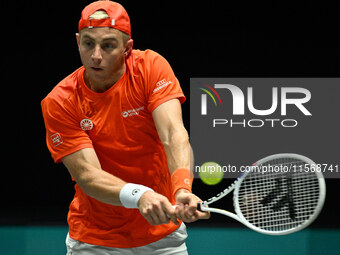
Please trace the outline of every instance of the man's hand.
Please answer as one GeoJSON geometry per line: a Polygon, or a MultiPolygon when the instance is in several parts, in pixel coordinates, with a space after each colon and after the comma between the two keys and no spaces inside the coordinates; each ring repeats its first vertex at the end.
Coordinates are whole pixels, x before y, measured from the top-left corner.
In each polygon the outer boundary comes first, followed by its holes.
{"type": "Polygon", "coordinates": [[[174,224],[178,225],[179,223],[176,216],[176,211],[175,209],[166,197],[162,195],[152,191],[146,191],[141,197],[138,203],[138,205],[140,212],[144,217],[151,225],[155,225],[166,224],[170,222],[170,219],[174,224]]]}
{"type": "Polygon", "coordinates": [[[175,196],[177,206],[176,209],[176,215],[178,219],[188,223],[191,222],[197,221],[199,219],[209,219],[210,217],[210,213],[208,212],[202,212],[197,210],[197,204],[198,202],[202,202],[202,200],[187,190],[183,189],[179,189],[181,190],[178,190],[175,196]]]}

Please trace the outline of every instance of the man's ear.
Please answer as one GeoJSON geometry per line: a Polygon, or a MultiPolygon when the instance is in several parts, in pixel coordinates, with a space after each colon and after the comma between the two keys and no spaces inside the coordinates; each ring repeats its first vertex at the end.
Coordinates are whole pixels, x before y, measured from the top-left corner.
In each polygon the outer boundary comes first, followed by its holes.
{"type": "Polygon", "coordinates": [[[125,54],[124,52],[125,57],[128,57],[130,55],[133,48],[133,39],[129,39],[126,43],[125,54]]]}
{"type": "Polygon", "coordinates": [[[80,42],[80,37],[79,33],[74,34],[76,35],[76,37],[78,48],[79,50],[80,42]]]}

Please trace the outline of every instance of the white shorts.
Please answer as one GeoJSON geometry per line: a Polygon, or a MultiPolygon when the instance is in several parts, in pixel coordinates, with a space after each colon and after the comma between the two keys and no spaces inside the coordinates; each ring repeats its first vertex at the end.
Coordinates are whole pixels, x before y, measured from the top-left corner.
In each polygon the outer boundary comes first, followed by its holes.
{"type": "Polygon", "coordinates": [[[133,248],[116,248],[93,245],[81,242],[70,238],[68,233],[66,239],[67,255],[129,255],[133,255],[137,254],[144,255],[188,255],[187,248],[185,243],[185,239],[187,238],[186,226],[183,222],[180,227],[175,231],[169,235],[158,241],[144,246],[133,248]]]}

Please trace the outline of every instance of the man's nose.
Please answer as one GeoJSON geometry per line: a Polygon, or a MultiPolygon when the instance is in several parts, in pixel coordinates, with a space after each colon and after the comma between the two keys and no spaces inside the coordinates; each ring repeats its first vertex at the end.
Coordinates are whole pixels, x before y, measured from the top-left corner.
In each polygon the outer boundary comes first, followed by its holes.
{"type": "Polygon", "coordinates": [[[102,58],[101,50],[100,45],[96,45],[93,52],[91,57],[93,61],[97,62],[101,62],[102,58]]]}

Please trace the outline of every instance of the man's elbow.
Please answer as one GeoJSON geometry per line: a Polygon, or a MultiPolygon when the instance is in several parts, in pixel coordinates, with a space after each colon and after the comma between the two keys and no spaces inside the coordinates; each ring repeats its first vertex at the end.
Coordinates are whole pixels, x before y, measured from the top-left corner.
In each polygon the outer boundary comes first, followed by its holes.
{"type": "Polygon", "coordinates": [[[165,148],[168,147],[183,145],[189,145],[189,138],[188,133],[184,127],[183,128],[179,128],[171,131],[167,137],[167,138],[162,140],[163,145],[165,148]]]}

